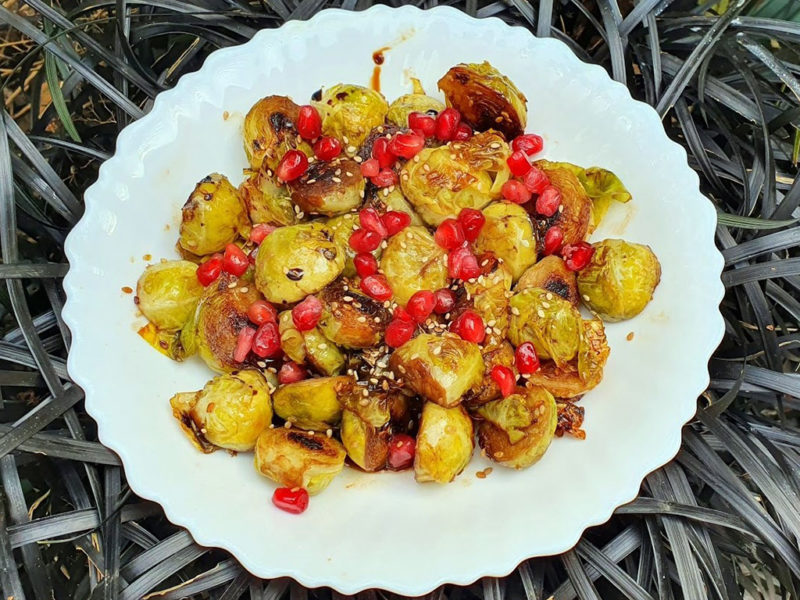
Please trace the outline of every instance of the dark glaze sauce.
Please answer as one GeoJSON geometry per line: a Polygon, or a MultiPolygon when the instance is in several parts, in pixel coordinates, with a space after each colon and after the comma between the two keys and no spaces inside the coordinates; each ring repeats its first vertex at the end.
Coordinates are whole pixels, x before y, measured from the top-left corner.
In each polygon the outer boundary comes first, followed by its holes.
{"type": "Polygon", "coordinates": [[[388,45],[375,51],[372,55],[372,59],[375,65],[372,75],[370,88],[380,93],[381,87],[381,83],[380,79],[381,75],[381,65],[385,62],[384,52],[390,49],[388,45]]]}

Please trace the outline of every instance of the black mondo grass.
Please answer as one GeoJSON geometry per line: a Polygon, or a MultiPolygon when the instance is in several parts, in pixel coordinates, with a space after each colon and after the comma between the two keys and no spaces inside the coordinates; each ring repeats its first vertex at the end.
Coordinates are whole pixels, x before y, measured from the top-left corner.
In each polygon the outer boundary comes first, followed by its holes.
{"type": "MultiPolygon", "coordinates": [[[[478,17],[493,16],[565,42],[584,60],[596,62],[661,114],[667,133],[684,147],[718,213],[717,242],[725,258],[723,314],[727,333],[710,364],[711,386],[698,400],[698,415],[685,429],[682,450],[673,462],[646,478],[638,499],[620,508],[607,524],[588,530],[575,548],[561,556],[527,560],[505,579],[484,579],[468,587],[445,586],[429,595],[436,599],[486,598],[569,599],[757,599],[800,598],[800,251],[800,4],[795,0],[470,0],[447,3],[478,17]]],[[[263,581],[250,576],[226,552],[199,547],[186,532],[170,524],[157,505],[139,500],[127,487],[118,457],[98,443],[93,423],[82,408],[82,391],[70,382],[65,366],[71,338],[61,319],[64,238],[82,213],[82,192],[94,181],[99,164],[113,153],[116,135],[126,124],[146,113],[155,95],[201,65],[205,56],[216,48],[244,42],[261,28],[272,28],[329,7],[362,10],[373,0],[61,0],[8,0],[0,4],[0,71],[4,104],[0,127],[0,279],[0,390],[0,590],[4,599],[305,599],[341,597],[328,589],[307,590],[287,579],[263,581]]],[[[385,592],[365,592],[363,598],[395,598],[385,592]]],[[[420,0],[412,3],[427,9],[439,0],[420,0]]]]}

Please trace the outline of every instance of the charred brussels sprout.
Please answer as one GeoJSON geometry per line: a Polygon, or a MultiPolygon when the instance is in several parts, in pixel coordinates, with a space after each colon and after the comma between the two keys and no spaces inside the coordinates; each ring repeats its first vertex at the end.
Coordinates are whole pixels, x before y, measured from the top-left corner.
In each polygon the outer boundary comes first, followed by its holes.
{"type": "Polygon", "coordinates": [[[502,185],[508,180],[510,172],[506,160],[510,154],[509,148],[504,139],[495,132],[478,133],[467,141],[451,142],[444,146],[424,149],[405,165],[400,178],[403,194],[428,225],[437,226],[447,218],[455,218],[463,208],[481,209],[492,200],[500,197],[502,185]]]}
{"type": "Polygon", "coordinates": [[[336,345],[328,340],[317,327],[304,332],[299,331],[295,326],[292,318],[291,311],[283,311],[279,316],[279,329],[281,341],[281,348],[288,357],[295,362],[309,364],[316,370],[325,375],[336,375],[341,371],[345,363],[345,358],[336,345]]]}
{"type": "Polygon", "coordinates": [[[361,86],[349,84],[338,84],[324,91],[321,99],[316,105],[319,110],[323,120],[323,135],[332,136],[344,141],[346,147],[352,146],[359,147],[373,128],[383,124],[389,108],[385,99],[380,93],[361,86]]]}
{"type": "Polygon", "coordinates": [[[457,406],[465,393],[481,382],[484,370],[483,359],[478,345],[451,335],[437,336],[430,334],[420,334],[396,350],[390,358],[389,365],[397,377],[404,379],[406,385],[425,398],[445,407],[457,406]]]}
{"type": "Polygon", "coordinates": [[[438,87],[445,95],[447,104],[459,110],[463,119],[477,131],[495,129],[502,132],[509,141],[523,133],[526,125],[527,113],[526,107],[527,99],[511,80],[487,62],[479,64],[460,64],[451,68],[438,83],[438,87]]]}
{"type": "Polygon", "coordinates": [[[509,339],[516,347],[527,341],[532,342],[540,358],[551,358],[559,366],[563,366],[577,354],[581,329],[581,316],[577,309],[561,297],[541,288],[528,288],[514,294],[510,301],[512,315],[509,330],[509,339]]]}
{"type": "Polygon", "coordinates": [[[389,430],[380,430],[364,421],[358,415],[346,409],[342,414],[341,433],[341,438],[348,455],[353,462],[365,471],[376,471],[385,467],[388,456],[389,430]]]}
{"type": "Polygon", "coordinates": [[[266,237],[260,246],[255,265],[255,281],[258,288],[269,301],[281,304],[296,302],[308,295],[318,292],[337,277],[343,271],[345,258],[339,246],[335,243],[331,229],[320,223],[309,223],[278,228],[266,237]]]}
{"type": "Polygon", "coordinates": [[[556,402],[552,395],[543,388],[531,387],[520,390],[504,399],[493,402],[481,408],[480,413],[484,419],[478,427],[478,436],[480,445],[491,459],[506,467],[518,469],[529,467],[541,458],[549,446],[554,436],[558,418],[556,402]]]}
{"type": "Polygon", "coordinates": [[[442,111],[446,107],[440,101],[426,95],[423,87],[418,79],[412,77],[413,93],[401,96],[391,103],[387,116],[387,120],[394,125],[403,128],[408,127],[408,116],[413,112],[425,113],[432,112],[437,113],[442,111]]]}
{"type": "Polygon", "coordinates": [[[648,246],[632,243],[617,239],[608,239],[593,244],[595,251],[589,264],[579,272],[577,280],[579,291],[588,308],[607,321],[616,321],[629,319],[639,314],[650,301],[661,277],[661,268],[658,259],[648,246]]]}
{"type": "Polygon", "coordinates": [[[250,223],[246,209],[236,190],[225,176],[213,173],[202,180],[197,184],[182,209],[182,219],[179,242],[180,247],[192,254],[201,256],[221,251],[240,234],[244,236],[249,235],[250,223]]]}
{"type": "Polygon", "coordinates": [[[339,376],[308,379],[293,383],[283,385],[277,389],[273,396],[273,402],[275,414],[294,425],[302,429],[322,431],[338,425],[341,418],[342,410],[339,397],[348,393],[354,381],[348,376],[339,376]]]}
{"type": "Polygon", "coordinates": [[[513,368],[515,360],[515,352],[513,346],[505,340],[503,343],[496,348],[483,354],[484,366],[483,378],[480,384],[467,393],[464,398],[464,403],[468,408],[473,409],[500,397],[501,393],[498,385],[491,376],[491,371],[494,366],[499,365],[513,368]]]}
{"type": "Polygon", "coordinates": [[[204,291],[196,276],[197,265],[189,261],[177,260],[150,265],[145,270],[138,280],[137,289],[138,307],[147,319],[159,329],[166,331],[175,331],[181,328],[193,313],[204,291]]]}
{"type": "Polygon", "coordinates": [[[368,348],[380,343],[390,316],[388,310],[384,308],[383,304],[354,290],[358,288],[341,277],[326,287],[319,295],[323,307],[321,317],[318,325],[324,336],[336,344],[349,348],[368,348]]]}
{"type": "Polygon", "coordinates": [[[575,273],[567,269],[560,257],[552,255],[543,258],[525,271],[519,279],[515,289],[519,291],[534,287],[541,288],[558,295],[567,300],[574,306],[578,307],[579,297],[575,273]]]}
{"type": "Polygon", "coordinates": [[[526,211],[519,205],[507,202],[499,202],[487,206],[483,211],[486,221],[475,243],[476,252],[491,252],[498,258],[502,259],[515,281],[520,277],[525,270],[536,262],[536,244],[532,223],[526,211]]]}
{"type": "Polygon", "coordinates": [[[365,186],[365,179],[361,174],[359,164],[351,159],[339,158],[329,162],[319,161],[312,163],[304,175],[289,184],[292,201],[304,212],[310,214],[321,214],[329,216],[345,213],[361,205],[363,201],[365,186]]]}
{"type": "Polygon", "coordinates": [[[229,374],[220,375],[209,381],[201,391],[192,393],[178,393],[170,399],[173,415],[179,422],[182,429],[197,448],[206,453],[222,448],[235,451],[248,451],[252,449],[258,436],[270,425],[272,414],[268,384],[260,372],[253,370],[244,370],[229,374]]]}
{"type": "Polygon", "coordinates": [[[470,460],[474,447],[472,421],[463,407],[446,408],[427,401],[423,408],[419,430],[416,440],[416,450],[414,464],[415,478],[417,482],[426,482],[449,483],[463,470],[470,460]]]}
{"type": "Polygon", "coordinates": [[[326,488],[337,474],[343,470],[346,453],[344,447],[336,440],[325,435],[293,429],[274,428],[267,429],[258,437],[255,447],[255,468],[262,475],[285,487],[302,487],[311,495],[317,494],[326,488]]]}
{"type": "Polygon", "coordinates": [[[254,172],[240,184],[239,193],[247,208],[250,219],[254,224],[263,223],[272,224],[278,226],[290,225],[296,223],[296,214],[287,187],[278,184],[273,177],[268,174],[272,172],[262,168],[258,172],[254,172]]]}
{"type": "Polygon", "coordinates": [[[409,226],[390,239],[380,261],[380,266],[392,289],[395,301],[404,307],[410,297],[420,289],[436,290],[447,285],[448,272],[445,253],[435,242],[433,237],[425,228],[409,226]]]}
{"type": "Polygon", "coordinates": [[[295,126],[299,112],[299,106],[286,96],[268,96],[255,103],[244,118],[244,147],[252,169],[257,170],[264,164],[273,171],[285,153],[292,149],[300,149],[310,156],[314,154],[309,146],[300,139],[295,126]]]}
{"type": "Polygon", "coordinates": [[[589,232],[592,215],[592,202],[576,175],[568,169],[552,166],[558,164],[543,160],[533,163],[548,175],[551,185],[558,189],[561,194],[561,204],[558,212],[552,217],[544,221],[547,227],[558,225],[564,234],[563,244],[575,244],[584,240],[589,232]]]}

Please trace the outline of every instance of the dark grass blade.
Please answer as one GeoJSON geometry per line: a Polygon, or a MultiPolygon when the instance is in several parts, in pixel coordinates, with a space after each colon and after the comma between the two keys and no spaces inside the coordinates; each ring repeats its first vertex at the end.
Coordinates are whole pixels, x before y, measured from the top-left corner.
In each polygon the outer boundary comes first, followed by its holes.
{"type": "Polygon", "coordinates": [[[9,539],[7,531],[6,506],[6,499],[4,493],[0,493],[0,587],[5,598],[25,598],[18,570],[9,539]]]}

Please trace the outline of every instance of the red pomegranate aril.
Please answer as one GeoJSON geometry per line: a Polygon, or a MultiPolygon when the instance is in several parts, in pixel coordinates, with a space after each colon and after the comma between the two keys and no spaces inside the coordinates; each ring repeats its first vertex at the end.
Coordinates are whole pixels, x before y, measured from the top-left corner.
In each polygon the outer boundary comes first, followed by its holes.
{"type": "Polygon", "coordinates": [[[362,228],[373,231],[381,236],[381,240],[386,238],[388,234],[387,230],[377,210],[371,207],[362,209],[359,213],[359,221],[362,228]]]}
{"type": "Polygon", "coordinates": [[[251,230],[250,234],[249,239],[256,244],[260,244],[263,240],[277,228],[273,225],[267,224],[259,224],[254,226],[251,230]]]}
{"type": "Polygon", "coordinates": [[[458,220],[461,224],[466,240],[473,243],[478,237],[485,222],[485,217],[481,211],[470,208],[463,208],[458,216],[458,220]]]}
{"type": "Polygon", "coordinates": [[[456,279],[470,279],[477,277],[481,274],[477,259],[468,246],[462,246],[450,252],[448,256],[448,273],[451,278],[456,279]]]}
{"type": "Polygon", "coordinates": [[[532,195],[531,193],[522,182],[513,179],[504,183],[501,190],[503,197],[510,202],[518,204],[524,204],[530,201],[532,195]]]}
{"type": "Polygon", "coordinates": [[[362,291],[374,299],[382,301],[389,300],[392,296],[392,290],[388,282],[384,276],[379,274],[375,274],[362,279],[361,282],[360,287],[362,291]]]}
{"type": "Polygon", "coordinates": [[[353,232],[349,239],[349,244],[352,249],[358,253],[368,253],[377,249],[380,245],[382,238],[377,232],[368,229],[362,228],[353,232]]]}
{"type": "Polygon", "coordinates": [[[397,133],[392,138],[389,145],[389,150],[396,156],[407,159],[411,159],[423,149],[425,145],[425,137],[412,133],[397,133]]]}
{"type": "Polygon", "coordinates": [[[391,438],[389,444],[389,451],[388,462],[391,469],[396,470],[401,470],[409,468],[413,465],[415,454],[415,439],[410,435],[399,433],[395,433],[391,438]]]}
{"type": "Polygon", "coordinates": [[[473,131],[471,127],[462,121],[457,127],[456,132],[453,138],[454,141],[466,141],[470,139],[473,135],[473,131]]]}
{"type": "Polygon", "coordinates": [[[532,165],[523,178],[524,185],[532,194],[541,194],[546,187],[550,185],[550,180],[544,171],[534,165],[532,165]]]}
{"type": "Polygon", "coordinates": [[[559,226],[552,226],[545,232],[544,239],[544,247],[543,251],[545,255],[550,255],[558,252],[562,246],[564,237],[563,232],[559,226]]]}
{"type": "Polygon", "coordinates": [[[222,256],[214,256],[202,264],[197,268],[196,275],[198,280],[203,286],[207,286],[214,282],[218,278],[222,271],[222,256]]]}
{"type": "Polygon", "coordinates": [[[380,165],[377,159],[371,158],[361,163],[360,168],[361,174],[366,178],[370,178],[374,177],[378,175],[380,171],[380,165]]]}
{"type": "Polygon", "coordinates": [[[409,214],[399,211],[387,211],[382,217],[383,224],[386,228],[388,236],[392,236],[398,233],[407,227],[411,222],[411,218],[409,214]]]}
{"type": "Polygon", "coordinates": [[[456,219],[448,218],[443,221],[437,228],[434,234],[434,239],[437,244],[446,250],[452,250],[462,245],[465,239],[464,231],[460,222],[456,219]]]}
{"type": "Polygon", "coordinates": [[[438,115],[435,124],[435,134],[438,139],[445,142],[453,140],[456,134],[461,118],[460,112],[453,108],[447,108],[438,115]]]}
{"type": "Polygon", "coordinates": [[[240,363],[245,360],[253,345],[254,337],[256,333],[256,329],[245,326],[239,332],[236,345],[233,356],[234,361],[240,363]]]}
{"type": "Polygon", "coordinates": [[[267,300],[256,300],[248,309],[247,314],[250,321],[259,326],[267,322],[277,322],[277,311],[267,300]]]}
{"type": "Polygon", "coordinates": [[[486,333],[484,323],[481,317],[475,312],[471,310],[466,310],[453,321],[450,326],[450,331],[457,334],[464,340],[480,344],[484,341],[486,333]]]}
{"type": "Polygon", "coordinates": [[[561,203],[561,194],[559,190],[552,186],[547,186],[541,193],[537,199],[535,204],[536,212],[546,217],[552,217],[558,210],[559,206],[561,203]]]}
{"type": "Polygon", "coordinates": [[[435,301],[434,312],[437,314],[445,314],[451,311],[455,304],[455,296],[453,292],[447,288],[441,288],[434,293],[435,301]]]}
{"type": "Polygon", "coordinates": [[[319,160],[326,161],[330,161],[337,157],[341,154],[343,148],[341,143],[338,139],[331,137],[323,137],[316,142],[313,147],[314,153],[319,160]]]}
{"type": "Polygon", "coordinates": [[[541,136],[534,134],[525,134],[519,136],[512,141],[511,146],[513,151],[521,151],[530,156],[541,152],[543,148],[543,139],[541,136]]]}
{"type": "Polygon", "coordinates": [[[594,253],[594,248],[587,242],[581,241],[576,244],[564,246],[561,252],[566,268],[572,271],[579,271],[588,265],[594,253]]]}
{"type": "Polygon", "coordinates": [[[371,253],[358,253],[353,260],[356,271],[359,277],[364,278],[374,274],[378,269],[378,264],[376,259],[371,253]]]}
{"type": "Polygon", "coordinates": [[[319,299],[312,295],[309,295],[302,301],[293,307],[292,312],[292,319],[295,326],[299,331],[308,331],[315,328],[321,316],[322,309],[322,305],[319,299]]]}
{"type": "Polygon", "coordinates": [[[436,299],[434,293],[428,290],[420,290],[412,295],[408,301],[406,306],[406,310],[416,322],[423,323],[430,315],[433,311],[436,304],[436,299]]]}
{"type": "Polygon", "coordinates": [[[418,112],[411,112],[408,117],[408,124],[410,129],[420,131],[423,135],[426,138],[434,136],[436,131],[436,121],[432,116],[418,112]]]}
{"type": "Polygon", "coordinates": [[[313,140],[317,138],[321,135],[322,125],[322,120],[320,114],[314,106],[309,105],[305,105],[300,107],[296,126],[297,130],[301,137],[307,140],[313,140]]]}
{"type": "Polygon", "coordinates": [[[304,153],[298,150],[289,150],[281,159],[277,167],[275,172],[278,179],[285,182],[292,181],[298,178],[305,173],[308,167],[308,159],[304,153]]]}
{"type": "Polygon", "coordinates": [[[499,387],[502,397],[505,398],[513,393],[516,386],[516,377],[511,369],[502,365],[494,365],[490,372],[490,376],[499,387]]]}
{"type": "Polygon", "coordinates": [[[531,165],[527,156],[523,151],[515,151],[507,158],[507,163],[511,171],[512,175],[520,177],[525,175],[531,167],[531,165]]]}
{"type": "Polygon", "coordinates": [[[272,498],[273,504],[278,508],[292,514],[298,514],[302,513],[307,509],[309,502],[309,496],[307,491],[302,488],[288,488],[284,487],[275,489],[272,498]]]}
{"type": "Polygon", "coordinates": [[[463,280],[471,280],[479,277],[482,273],[477,258],[473,253],[465,257],[461,265],[460,278],[463,280]]]}
{"type": "Polygon", "coordinates": [[[226,272],[238,277],[244,274],[250,264],[247,256],[239,247],[234,244],[228,244],[225,249],[225,250],[222,262],[222,269],[226,272]]]}
{"type": "Polygon", "coordinates": [[[385,336],[385,341],[387,345],[393,348],[397,348],[409,341],[412,337],[416,329],[416,325],[413,320],[406,320],[395,317],[386,327],[385,336]]]}
{"type": "Polygon", "coordinates": [[[259,326],[252,341],[252,351],[261,358],[271,358],[277,356],[281,351],[279,330],[278,325],[274,322],[269,321],[259,326]]]}
{"type": "Polygon", "coordinates": [[[278,382],[281,384],[288,384],[297,382],[307,378],[308,374],[304,367],[294,362],[287,362],[282,365],[278,373],[278,382]]]}
{"type": "Polygon", "coordinates": [[[384,137],[380,137],[374,141],[372,149],[372,157],[378,160],[381,169],[386,169],[394,165],[397,157],[392,153],[389,147],[390,143],[388,139],[384,137]]]}
{"type": "Polygon", "coordinates": [[[382,168],[379,174],[371,178],[371,182],[377,187],[382,188],[388,187],[397,184],[398,180],[397,175],[391,168],[382,168]]]}
{"type": "Polygon", "coordinates": [[[398,306],[393,309],[393,318],[409,322],[414,322],[413,317],[403,308],[398,306]]]}
{"type": "Polygon", "coordinates": [[[539,370],[540,366],[540,362],[534,346],[531,342],[524,342],[515,350],[515,364],[518,371],[522,374],[530,374],[539,370]]]}

